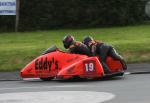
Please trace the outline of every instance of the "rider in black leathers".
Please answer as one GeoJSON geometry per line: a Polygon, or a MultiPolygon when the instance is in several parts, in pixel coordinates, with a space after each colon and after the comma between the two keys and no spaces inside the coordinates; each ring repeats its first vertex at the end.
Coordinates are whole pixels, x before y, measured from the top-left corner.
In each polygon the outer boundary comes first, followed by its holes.
{"type": "Polygon", "coordinates": [[[64,37],[63,40],[64,47],[67,49],[69,49],[69,52],[72,53],[77,54],[81,54],[90,56],[91,55],[90,52],[89,48],[87,46],[80,42],[76,41],[72,35],[68,35],[64,37]]]}
{"type": "Polygon", "coordinates": [[[98,55],[104,69],[104,72],[107,73],[105,74],[110,73],[109,68],[106,63],[106,57],[109,56],[113,57],[114,59],[119,60],[122,64],[125,71],[127,68],[126,64],[122,56],[120,56],[112,46],[107,44],[100,41],[97,41],[93,40],[93,38],[89,36],[87,36],[83,39],[83,43],[88,46],[90,50],[92,55],[94,56],[98,55]]]}

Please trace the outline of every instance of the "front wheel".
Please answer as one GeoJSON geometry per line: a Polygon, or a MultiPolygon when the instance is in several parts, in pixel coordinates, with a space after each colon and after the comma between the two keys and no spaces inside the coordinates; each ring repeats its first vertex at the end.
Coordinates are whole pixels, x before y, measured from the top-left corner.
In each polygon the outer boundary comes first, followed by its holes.
{"type": "Polygon", "coordinates": [[[39,78],[44,81],[49,81],[53,79],[53,77],[49,77],[47,78],[39,78]]]}

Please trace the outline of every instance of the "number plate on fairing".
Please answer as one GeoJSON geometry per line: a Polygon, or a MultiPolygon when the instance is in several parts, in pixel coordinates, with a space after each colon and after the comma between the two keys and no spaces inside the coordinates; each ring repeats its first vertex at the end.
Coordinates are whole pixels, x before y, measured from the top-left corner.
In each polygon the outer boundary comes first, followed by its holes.
{"type": "Polygon", "coordinates": [[[91,60],[89,61],[85,61],[83,62],[84,70],[86,74],[92,74],[96,72],[95,63],[95,61],[91,60]]]}

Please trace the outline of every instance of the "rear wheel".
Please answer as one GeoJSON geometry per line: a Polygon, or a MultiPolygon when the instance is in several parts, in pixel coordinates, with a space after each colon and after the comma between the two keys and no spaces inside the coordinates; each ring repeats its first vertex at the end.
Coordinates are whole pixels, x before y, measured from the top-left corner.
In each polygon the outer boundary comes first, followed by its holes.
{"type": "Polygon", "coordinates": [[[103,77],[112,77],[123,76],[124,75],[124,71],[121,71],[119,72],[107,74],[103,77]]]}
{"type": "Polygon", "coordinates": [[[53,79],[53,77],[49,77],[47,78],[39,78],[44,81],[49,81],[53,79]]]}

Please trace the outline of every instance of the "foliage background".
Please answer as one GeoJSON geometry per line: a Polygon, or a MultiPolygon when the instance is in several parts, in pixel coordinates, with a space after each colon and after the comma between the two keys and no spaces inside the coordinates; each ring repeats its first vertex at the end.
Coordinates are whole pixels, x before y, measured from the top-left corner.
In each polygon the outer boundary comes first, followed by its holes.
{"type": "MultiPolygon", "coordinates": [[[[20,0],[20,20],[19,29],[20,31],[33,30],[37,30],[63,28],[79,28],[98,27],[115,26],[119,26],[133,24],[140,23],[144,21],[146,17],[145,14],[145,5],[147,1],[148,0],[20,0]]],[[[3,31],[12,31],[14,30],[15,16],[0,16],[0,30],[3,31]]]]}

